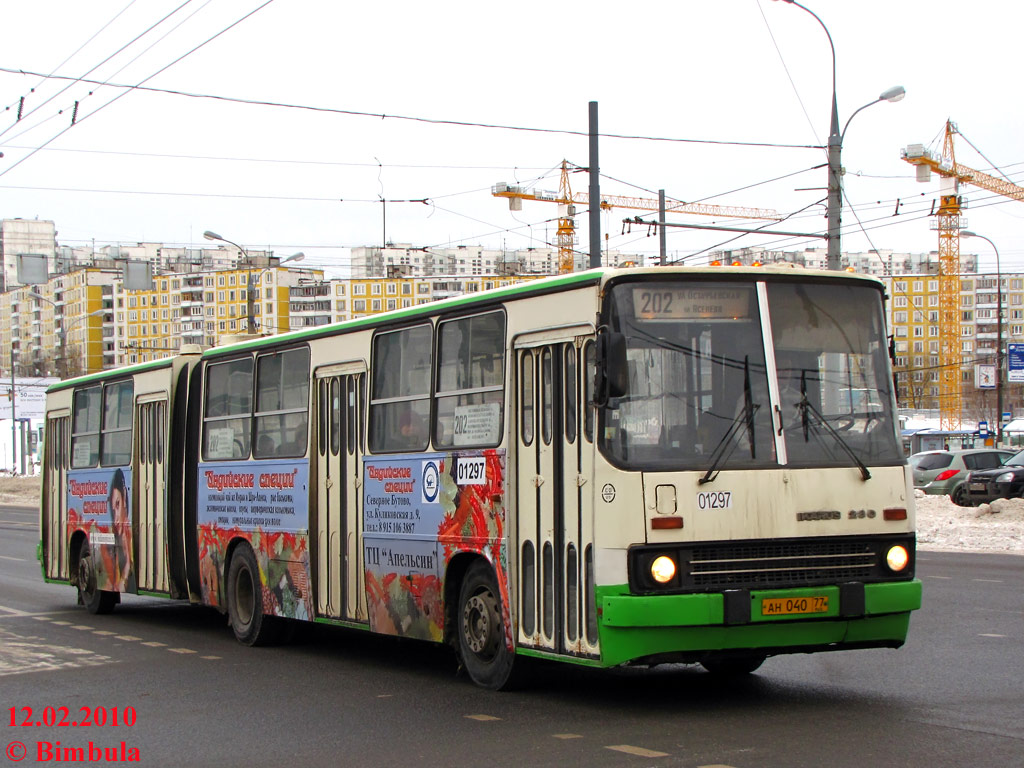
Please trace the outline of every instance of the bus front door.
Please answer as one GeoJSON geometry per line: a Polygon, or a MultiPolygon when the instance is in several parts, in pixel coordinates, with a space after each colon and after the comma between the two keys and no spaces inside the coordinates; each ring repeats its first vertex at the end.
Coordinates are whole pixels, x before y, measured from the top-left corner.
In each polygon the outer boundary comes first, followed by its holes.
{"type": "Polygon", "coordinates": [[[519,643],[536,648],[577,655],[593,655],[597,653],[596,616],[593,598],[593,516],[592,512],[593,426],[589,413],[590,387],[587,377],[593,352],[591,336],[578,335],[548,343],[531,343],[528,336],[517,341],[516,358],[517,392],[516,465],[519,643]]]}
{"type": "Polygon", "coordinates": [[[365,367],[361,364],[332,366],[317,371],[317,427],[316,560],[317,610],[321,616],[354,621],[366,621],[366,612],[362,578],[361,549],[358,545],[360,464],[362,459],[361,421],[365,367]]]}

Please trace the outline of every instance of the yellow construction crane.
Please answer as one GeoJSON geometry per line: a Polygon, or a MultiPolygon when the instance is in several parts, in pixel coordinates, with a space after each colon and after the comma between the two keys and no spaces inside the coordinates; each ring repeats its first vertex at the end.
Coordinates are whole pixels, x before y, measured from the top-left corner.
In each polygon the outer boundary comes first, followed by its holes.
{"type": "Polygon", "coordinates": [[[935,154],[920,144],[909,145],[901,153],[902,159],[917,167],[917,181],[929,182],[932,170],[939,174],[944,182],[940,189],[940,204],[936,217],[939,240],[939,317],[940,339],[939,376],[940,428],[946,430],[958,429],[961,424],[962,399],[961,386],[961,362],[959,328],[960,217],[963,201],[959,194],[959,183],[964,182],[1018,200],[1024,200],[1024,188],[1007,181],[968,167],[956,162],[953,137],[958,131],[955,123],[947,119],[941,154],[935,154]]]}
{"type": "MultiPolygon", "coordinates": [[[[562,164],[559,191],[555,192],[529,189],[501,182],[492,187],[492,196],[508,198],[510,210],[522,210],[522,200],[532,200],[555,203],[560,206],[556,239],[559,251],[559,273],[572,272],[574,267],[574,246],[576,242],[574,218],[576,205],[589,205],[589,194],[585,192],[572,193],[569,177],[571,171],[585,170],[564,160],[562,164]]],[[[716,205],[666,200],[666,214],[679,213],[738,218],[779,220],[783,218],[776,210],[767,209],[716,205]]],[[[605,211],[615,207],[659,211],[659,201],[655,199],[623,196],[601,195],[600,207],[605,211]]]]}

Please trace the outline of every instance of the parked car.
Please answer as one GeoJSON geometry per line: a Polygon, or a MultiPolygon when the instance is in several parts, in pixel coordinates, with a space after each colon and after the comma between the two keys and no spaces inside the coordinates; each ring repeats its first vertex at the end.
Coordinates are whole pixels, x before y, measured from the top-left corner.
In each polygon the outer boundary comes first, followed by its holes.
{"type": "Polygon", "coordinates": [[[975,506],[982,503],[987,503],[999,498],[1014,498],[1024,496],[1024,450],[1010,458],[1000,467],[969,472],[963,483],[962,503],[954,497],[953,501],[964,506],[975,506]]]}
{"type": "Polygon", "coordinates": [[[967,500],[961,487],[971,472],[1000,467],[1006,461],[1015,455],[1013,451],[994,449],[965,449],[963,450],[944,450],[923,452],[910,457],[908,461],[912,469],[914,487],[932,495],[950,495],[955,504],[967,500]],[[959,498],[954,497],[955,492],[959,498]]]}

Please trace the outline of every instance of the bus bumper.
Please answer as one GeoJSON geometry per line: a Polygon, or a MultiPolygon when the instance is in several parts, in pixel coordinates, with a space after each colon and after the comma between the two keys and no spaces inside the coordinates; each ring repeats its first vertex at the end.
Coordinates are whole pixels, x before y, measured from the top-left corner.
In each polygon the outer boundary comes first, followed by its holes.
{"type": "Polygon", "coordinates": [[[739,590],[723,593],[672,595],[630,595],[626,586],[599,588],[598,605],[601,666],[611,666],[658,657],[665,660],[698,661],[706,652],[749,649],[768,655],[875,647],[898,647],[906,641],[911,611],[921,608],[921,582],[917,579],[906,582],[863,584],[779,590],[739,590]],[[764,615],[762,606],[770,599],[795,599],[828,597],[828,609],[812,615],[764,615]]]}

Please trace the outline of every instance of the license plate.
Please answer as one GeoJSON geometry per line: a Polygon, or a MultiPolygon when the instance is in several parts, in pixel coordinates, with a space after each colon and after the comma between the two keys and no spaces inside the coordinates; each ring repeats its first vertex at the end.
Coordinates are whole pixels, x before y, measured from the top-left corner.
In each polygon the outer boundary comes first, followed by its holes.
{"type": "Polygon", "coordinates": [[[975,491],[985,491],[986,487],[985,483],[970,483],[969,486],[970,490],[975,491]]]}
{"type": "Polygon", "coordinates": [[[829,596],[807,596],[805,597],[783,598],[764,598],[761,602],[761,616],[791,615],[826,613],[829,607],[829,596]]]}

